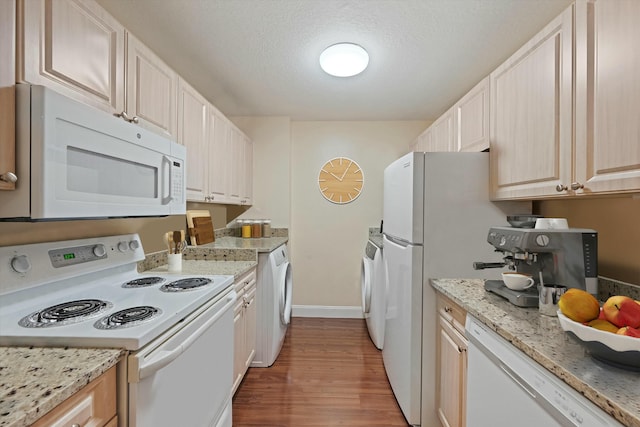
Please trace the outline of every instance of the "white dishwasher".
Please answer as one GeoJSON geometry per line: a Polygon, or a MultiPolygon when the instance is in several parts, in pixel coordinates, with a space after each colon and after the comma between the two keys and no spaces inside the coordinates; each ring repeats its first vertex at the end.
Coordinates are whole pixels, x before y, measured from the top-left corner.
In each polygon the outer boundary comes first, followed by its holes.
{"type": "Polygon", "coordinates": [[[539,427],[572,426],[595,427],[624,427],[591,402],[556,377],[476,319],[467,314],[466,327],[466,336],[469,342],[468,351],[467,392],[467,427],[539,427]]]}

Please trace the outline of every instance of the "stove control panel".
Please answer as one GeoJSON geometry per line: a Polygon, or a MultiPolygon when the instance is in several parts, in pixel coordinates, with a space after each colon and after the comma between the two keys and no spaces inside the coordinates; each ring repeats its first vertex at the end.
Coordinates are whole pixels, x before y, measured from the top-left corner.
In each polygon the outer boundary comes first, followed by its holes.
{"type": "Polygon", "coordinates": [[[116,267],[136,271],[138,262],[145,259],[144,251],[139,237],[136,233],[127,235],[105,236],[93,238],[0,247],[0,296],[19,290],[24,291],[32,287],[54,282],[61,282],[87,274],[93,274],[116,267]]]}
{"type": "Polygon", "coordinates": [[[64,267],[107,258],[107,252],[104,245],[99,243],[100,244],[93,244],[67,248],[60,248],[51,250],[48,252],[51,263],[54,268],[64,267]]]}

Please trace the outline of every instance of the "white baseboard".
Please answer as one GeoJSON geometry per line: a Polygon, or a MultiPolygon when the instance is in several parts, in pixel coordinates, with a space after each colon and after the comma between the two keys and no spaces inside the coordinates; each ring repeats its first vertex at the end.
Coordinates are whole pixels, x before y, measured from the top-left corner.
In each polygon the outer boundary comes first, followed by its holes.
{"type": "Polygon", "coordinates": [[[292,305],[292,317],[306,317],[329,318],[363,318],[362,307],[358,306],[327,306],[305,305],[292,305]]]}

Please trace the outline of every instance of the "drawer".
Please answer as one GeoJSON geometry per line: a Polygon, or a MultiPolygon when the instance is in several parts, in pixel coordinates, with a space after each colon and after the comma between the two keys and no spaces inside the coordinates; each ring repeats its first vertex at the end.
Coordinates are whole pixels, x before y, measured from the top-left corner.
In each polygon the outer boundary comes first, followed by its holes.
{"type": "Polygon", "coordinates": [[[437,306],[438,312],[446,321],[450,322],[455,329],[464,336],[466,316],[466,311],[457,304],[447,297],[441,294],[438,294],[437,306]]]}
{"type": "Polygon", "coordinates": [[[243,293],[248,290],[247,286],[249,286],[256,281],[256,269],[255,267],[241,276],[234,282],[234,286],[237,294],[239,296],[243,293]]]}

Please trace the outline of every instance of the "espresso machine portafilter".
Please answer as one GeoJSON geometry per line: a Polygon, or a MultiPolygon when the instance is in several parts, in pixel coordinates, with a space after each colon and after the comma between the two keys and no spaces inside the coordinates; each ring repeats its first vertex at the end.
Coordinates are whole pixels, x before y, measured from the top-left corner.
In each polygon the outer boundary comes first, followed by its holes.
{"type": "Polygon", "coordinates": [[[504,254],[503,263],[488,263],[478,262],[474,263],[474,269],[495,268],[502,268],[506,267],[511,270],[530,275],[538,282],[541,274],[545,284],[553,284],[585,290],[597,297],[598,291],[597,264],[597,234],[596,230],[575,228],[561,229],[530,229],[507,227],[491,227],[487,237],[488,243],[494,246],[495,250],[504,254]]]}

